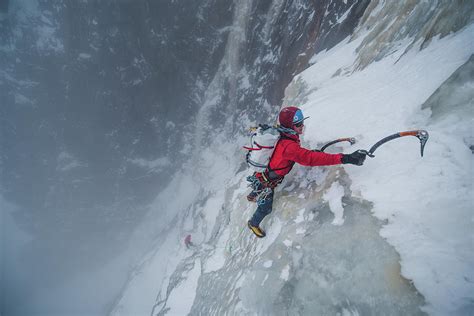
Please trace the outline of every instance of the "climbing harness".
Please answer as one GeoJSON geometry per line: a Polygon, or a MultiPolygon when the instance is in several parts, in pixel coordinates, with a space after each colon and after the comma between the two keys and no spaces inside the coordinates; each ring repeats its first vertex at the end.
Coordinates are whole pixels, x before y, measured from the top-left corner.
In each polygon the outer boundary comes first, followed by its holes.
{"type": "MultiPolygon", "coordinates": [[[[251,146],[244,146],[248,151],[246,159],[247,163],[257,171],[246,178],[249,183],[248,186],[252,188],[252,201],[256,200],[257,205],[261,205],[268,201],[270,195],[275,187],[282,182],[283,178],[270,179],[268,171],[268,163],[271,158],[273,151],[277,141],[284,136],[276,137],[275,131],[278,135],[284,128],[286,133],[288,131],[283,127],[272,127],[268,125],[262,124],[251,129],[251,146]]],[[[324,145],[319,151],[323,151],[328,147],[337,143],[347,141],[352,145],[356,142],[355,138],[339,138],[324,145]]],[[[277,170],[288,168],[289,166],[277,170]]]]}
{"type": "Polygon", "coordinates": [[[261,205],[268,201],[270,195],[275,187],[280,183],[281,183],[282,179],[278,179],[278,181],[273,181],[271,185],[266,184],[266,181],[261,178],[263,174],[255,173],[247,177],[247,181],[250,182],[248,186],[251,187],[252,191],[256,194],[256,202],[259,207],[261,205]]]}
{"type": "Polygon", "coordinates": [[[262,191],[259,195],[257,201],[257,205],[259,206],[265,204],[269,199],[270,194],[272,193],[272,189],[270,188],[266,188],[262,190],[262,191]]]}

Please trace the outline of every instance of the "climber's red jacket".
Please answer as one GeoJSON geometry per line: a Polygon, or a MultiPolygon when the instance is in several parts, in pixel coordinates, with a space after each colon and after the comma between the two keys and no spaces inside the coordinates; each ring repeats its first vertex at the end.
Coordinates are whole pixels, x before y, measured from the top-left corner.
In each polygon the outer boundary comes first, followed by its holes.
{"type": "Polygon", "coordinates": [[[342,154],[330,154],[322,152],[315,152],[301,147],[300,142],[299,135],[295,135],[282,133],[282,136],[277,143],[269,164],[269,171],[271,176],[274,171],[278,177],[282,177],[290,172],[295,162],[305,166],[320,166],[341,164],[342,154]]]}

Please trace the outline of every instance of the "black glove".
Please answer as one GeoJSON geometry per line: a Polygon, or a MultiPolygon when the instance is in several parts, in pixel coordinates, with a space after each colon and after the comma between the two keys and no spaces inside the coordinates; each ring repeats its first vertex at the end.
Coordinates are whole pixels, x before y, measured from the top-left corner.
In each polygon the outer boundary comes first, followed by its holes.
{"type": "Polygon", "coordinates": [[[344,164],[352,164],[360,166],[363,165],[364,162],[366,158],[366,153],[363,152],[359,150],[356,151],[350,154],[343,154],[341,161],[344,164]]]}

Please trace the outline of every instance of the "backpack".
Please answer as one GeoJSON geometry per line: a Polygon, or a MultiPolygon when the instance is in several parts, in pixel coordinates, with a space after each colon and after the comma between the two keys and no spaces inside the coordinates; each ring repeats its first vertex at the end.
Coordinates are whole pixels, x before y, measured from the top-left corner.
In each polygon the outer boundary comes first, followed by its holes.
{"type": "Polygon", "coordinates": [[[250,129],[250,146],[244,146],[242,147],[248,151],[246,155],[246,161],[248,165],[253,171],[260,172],[264,172],[267,168],[277,142],[280,138],[280,134],[279,130],[275,127],[270,126],[266,124],[259,124],[259,126],[250,129]]]}

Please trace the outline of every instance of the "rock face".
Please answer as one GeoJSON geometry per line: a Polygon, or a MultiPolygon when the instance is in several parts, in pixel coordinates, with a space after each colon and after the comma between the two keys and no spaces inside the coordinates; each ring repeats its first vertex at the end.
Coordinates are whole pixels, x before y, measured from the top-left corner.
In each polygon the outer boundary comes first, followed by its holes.
{"type": "Polygon", "coordinates": [[[324,1],[307,3],[306,1],[242,1],[236,2],[223,58],[219,62],[219,67],[212,83],[207,87],[201,112],[207,112],[197,118],[198,125],[210,125],[214,128],[226,126],[226,132],[233,133],[242,130],[242,117],[254,120],[272,122],[277,108],[281,105],[285,89],[295,74],[306,68],[309,60],[315,52],[331,47],[351,34],[368,4],[368,1],[350,1],[340,2],[324,1]],[[203,122],[203,116],[208,118],[203,122]]]}

